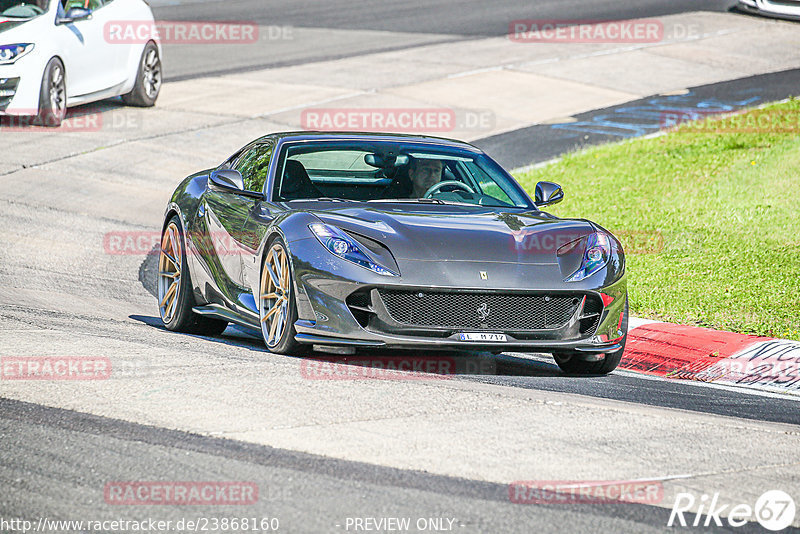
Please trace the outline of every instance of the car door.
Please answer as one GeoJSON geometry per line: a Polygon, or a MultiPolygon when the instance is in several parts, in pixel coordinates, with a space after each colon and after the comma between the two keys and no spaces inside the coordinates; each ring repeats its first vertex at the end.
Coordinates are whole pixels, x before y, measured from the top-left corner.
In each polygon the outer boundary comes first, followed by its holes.
{"type": "MultiPolygon", "coordinates": [[[[245,266],[253,262],[258,242],[256,234],[245,228],[247,221],[260,204],[259,200],[248,196],[209,187],[203,195],[201,210],[203,214],[205,233],[205,247],[209,253],[207,260],[216,286],[232,307],[243,313],[256,311],[255,303],[245,276],[245,266]]],[[[269,169],[273,147],[272,142],[260,142],[245,148],[228,166],[242,173],[246,189],[253,191],[261,191],[269,169]]]]}
{"type": "Polygon", "coordinates": [[[121,82],[119,77],[118,56],[119,50],[116,45],[107,41],[104,35],[104,27],[113,14],[106,9],[101,0],[57,0],[62,2],[65,14],[73,7],[95,6],[90,18],[63,23],[58,23],[56,28],[58,43],[65,66],[68,98],[78,98],[108,89],[121,82]]]}
{"type": "Polygon", "coordinates": [[[141,20],[141,15],[136,7],[136,3],[129,0],[90,0],[90,3],[102,4],[93,13],[103,35],[103,45],[104,49],[101,53],[103,59],[106,79],[103,83],[108,87],[114,87],[124,83],[136,73],[135,69],[131,71],[128,59],[134,51],[137,58],[141,56],[144,43],[139,40],[127,39],[113,40],[110,35],[110,28],[121,23],[136,28],[143,24],[147,27],[151,26],[150,21],[141,20]]]}

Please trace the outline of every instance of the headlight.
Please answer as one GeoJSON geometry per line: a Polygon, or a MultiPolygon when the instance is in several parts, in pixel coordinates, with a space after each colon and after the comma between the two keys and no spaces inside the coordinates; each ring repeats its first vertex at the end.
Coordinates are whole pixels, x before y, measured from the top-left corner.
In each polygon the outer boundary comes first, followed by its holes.
{"type": "Polygon", "coordinates": [[[612,254],[612,245],[610,236],[604,232],[599,231],[562,246],[557,252],[560,259],[575,251],[579,252],[582,246],[583,254],[579,268],[571,274],[564,280],[567,282],[575,282],[583,280],[597,272],[607,265],[612,254]]]}
{"type": "Polygon", "coordinates": [[[0,45],[0,64],[12,64],[18,60],[18,59],[27,54],[34,49],[34,44],[30,43],[20,43],[22,44],[0,45]]]}
{"type": "Polygon", "coordinates": [[[384,276],[398,276],[400,275],[376,263],[371,257],[364,253],[357,243],[343,231],[333,226],[321,223],[309,224],[309,228],[320,242],[326,248],[333,254],[341,258],[359,265],[371,271],[384,276]]]}

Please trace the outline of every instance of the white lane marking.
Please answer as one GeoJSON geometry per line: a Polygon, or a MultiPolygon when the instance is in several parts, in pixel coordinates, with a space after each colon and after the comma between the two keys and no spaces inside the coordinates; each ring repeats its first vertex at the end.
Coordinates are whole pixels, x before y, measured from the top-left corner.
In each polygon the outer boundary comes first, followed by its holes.
{"type": "Polygon", "coordinates": [[[629,330],[650,324],[659,323],[660,321],[639,318],[633,317],[629,317],[629,330]]]}
{"type": "MultiPolygon", "coordinates": [[[[762,397],[782,399],[798,402],[800,402],[800,392],[789,392],[785,390],[756,388],[745,385],[739,385],[735,386],[708,382],[689,380],[673,379],[645,374],[620,368],[618,368],[611,373],[650,381],[667,382],[696,387],[702,387],[721,390],[762,397]]],[[[504,352],[503,354],[523,359],[549,364],[555,365],[553,358],[549,355],[544,353],[530,353],[504,352]]]]}
{"type": "Polygon", "coordinates": [[[612,374],[618,374],[646,380],[662,382],[668,382],[690,386],[699,387],[703,387],[747,394],[761,397],[776,398],[800,402],[800,395],[793,393],[771,390],[757,389],[744,385],[734,386],[705,382],[689,380],[668,379],[649,375],[617,368],[612,374]]]}

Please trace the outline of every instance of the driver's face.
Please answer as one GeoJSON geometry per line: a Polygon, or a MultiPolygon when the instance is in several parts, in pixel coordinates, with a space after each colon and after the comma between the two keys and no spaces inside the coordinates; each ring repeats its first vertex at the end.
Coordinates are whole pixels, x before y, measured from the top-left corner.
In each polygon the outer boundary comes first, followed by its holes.
{"type": "Polygon", "coordinates": [[[410,173],[410,177],[416,192],[424,193],[435,184],[440,182],[443,168],[442,162],[438,160],[418,160],[410,173]]]}

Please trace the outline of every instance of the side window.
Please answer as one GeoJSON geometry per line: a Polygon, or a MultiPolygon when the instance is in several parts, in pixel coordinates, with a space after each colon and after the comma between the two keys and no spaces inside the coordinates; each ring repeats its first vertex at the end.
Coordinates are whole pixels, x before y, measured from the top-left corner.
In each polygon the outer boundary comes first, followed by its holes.
{"type": "Polygon", "coordinates": [[[72,8],[82,8],[89,9],[93,11],[100,9],[104,5],[114,0],[60,0],[65,13],[72,8]]]}
{"type": "Polygon", "coordinates": [[[232,164],[232,168],[239,171],[243,177],[245,188],[251,191],[262,191],[269,172],[269,167],[273,151],[273,145],[268,143],[256,145],[242,153],[232,164]]]}

